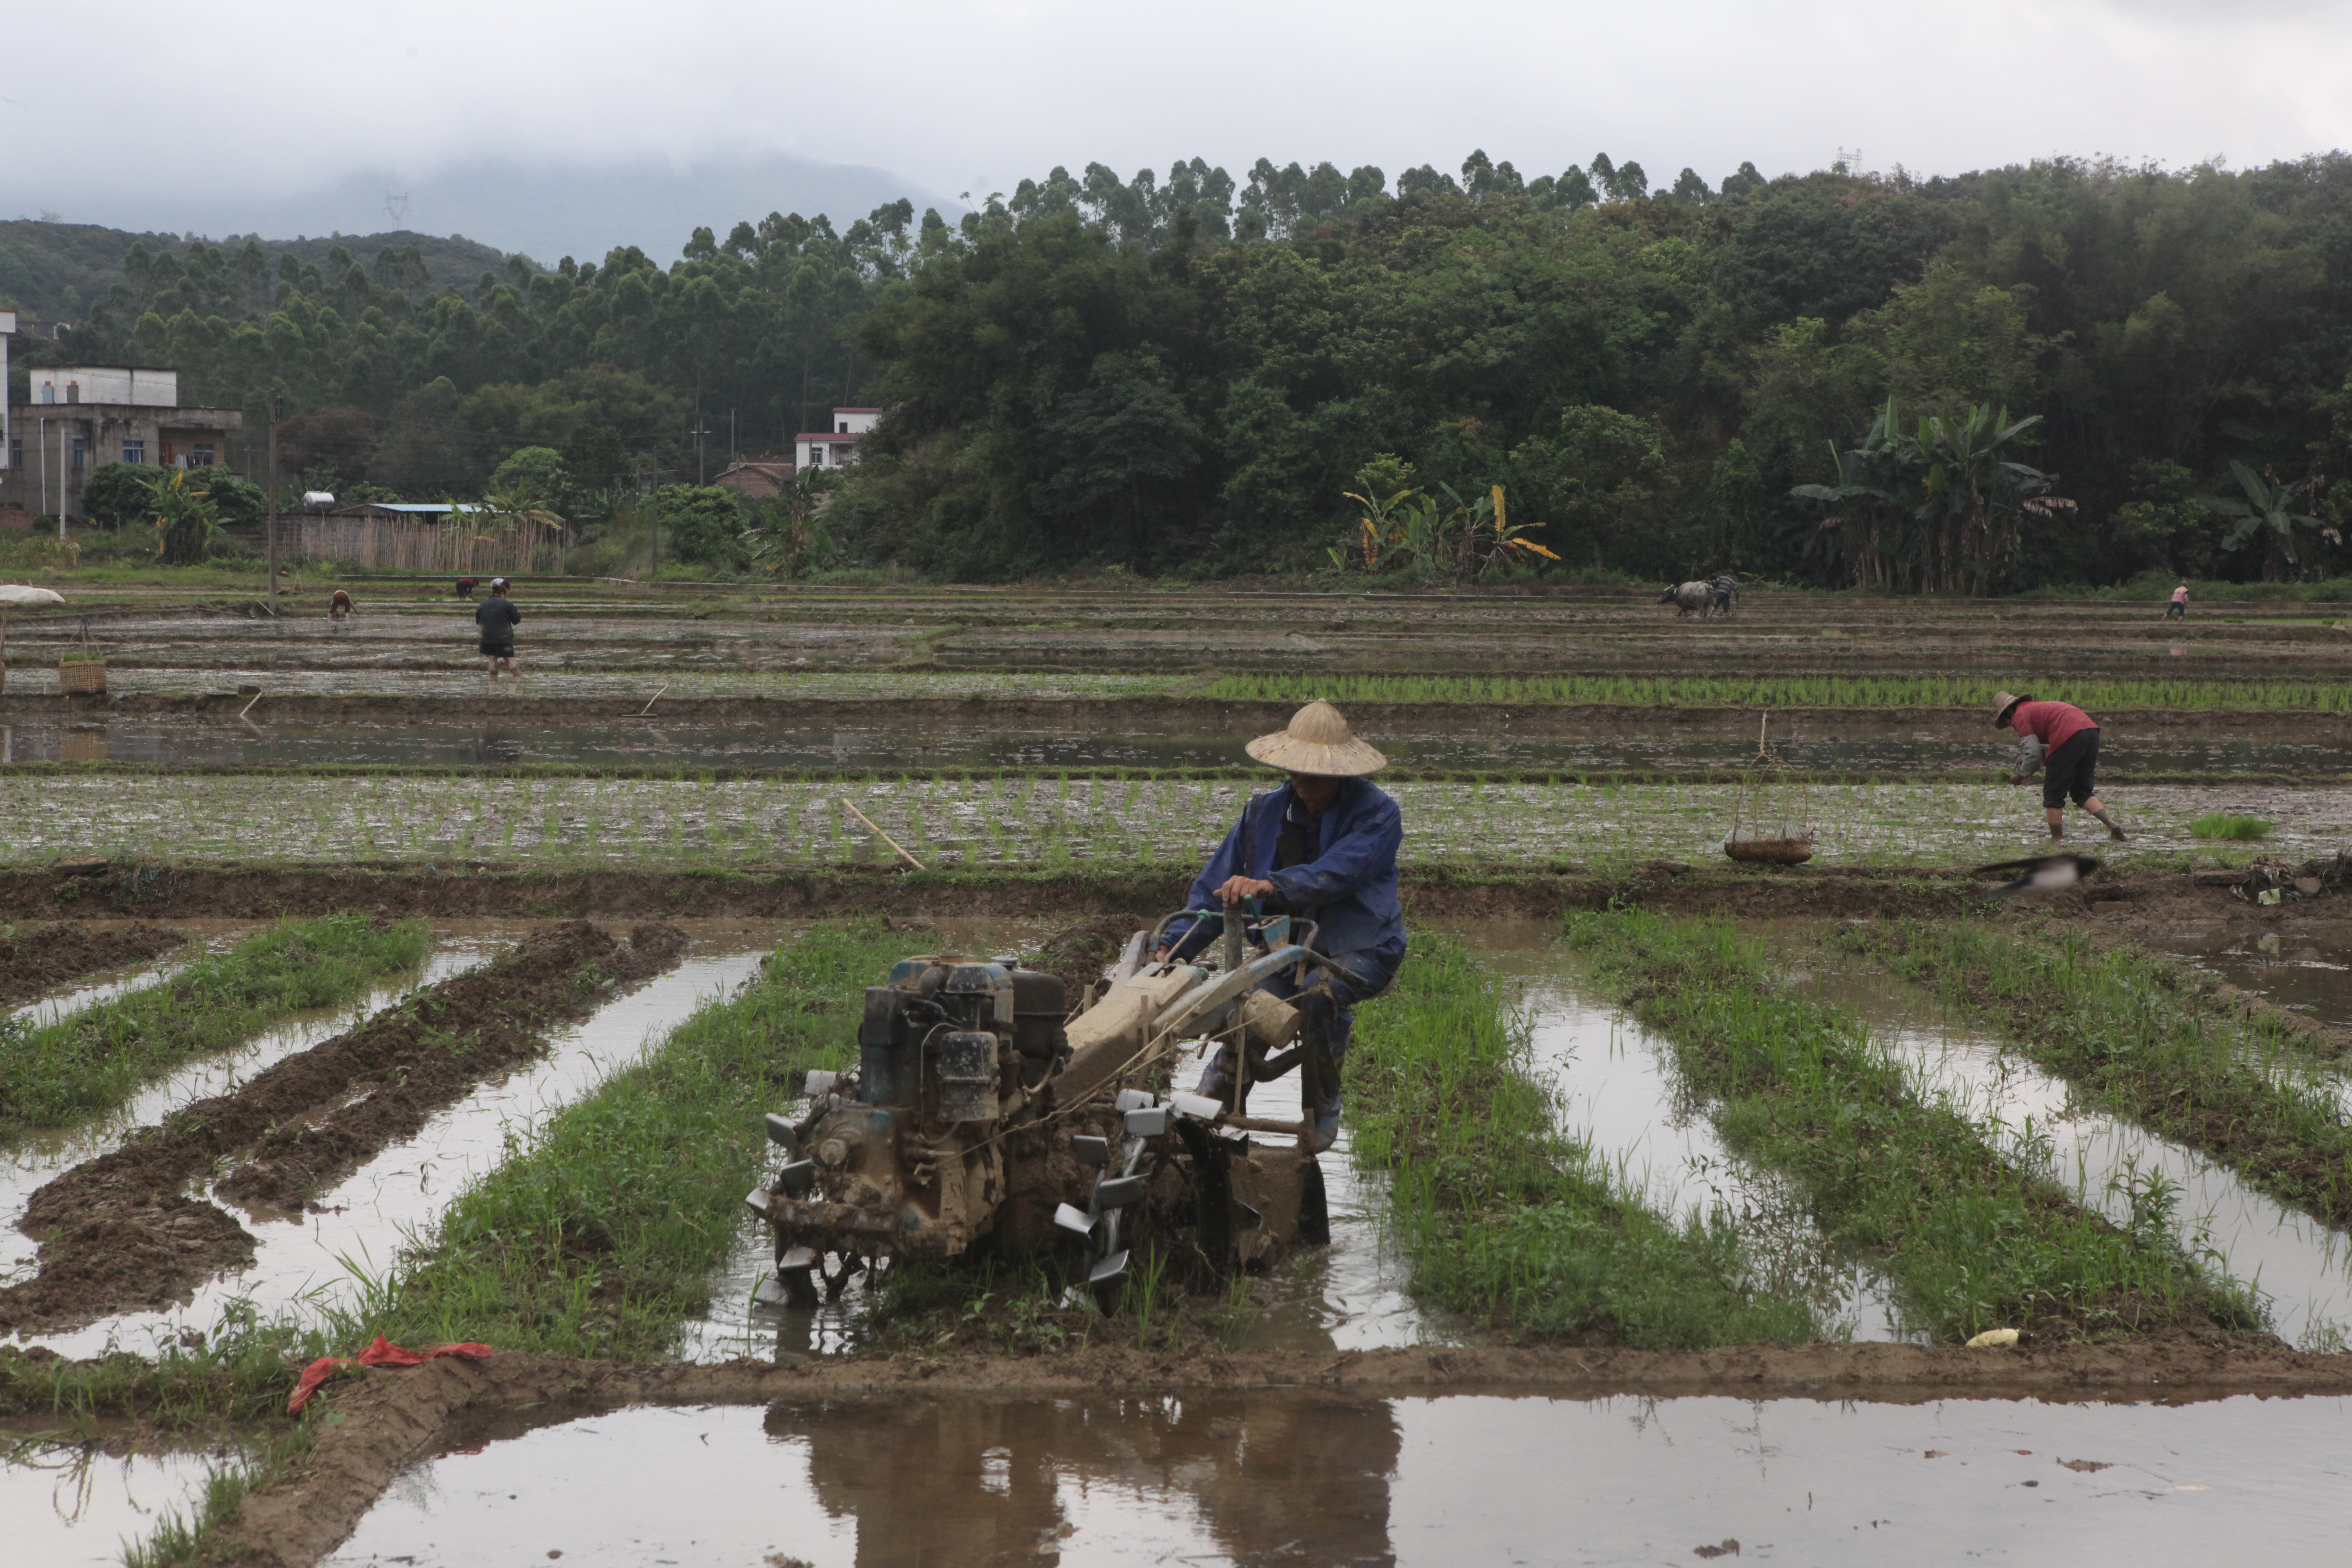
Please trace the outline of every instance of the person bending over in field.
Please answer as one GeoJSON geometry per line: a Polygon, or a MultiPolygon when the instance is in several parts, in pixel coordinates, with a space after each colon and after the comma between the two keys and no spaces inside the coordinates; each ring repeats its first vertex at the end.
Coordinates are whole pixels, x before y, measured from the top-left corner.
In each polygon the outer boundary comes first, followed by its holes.
{"type": "Polygon", "coordinates": [[[2008,782],[2014,786],[2046,766],[2042,799],[2050,838],[2064,838],[2063,808],[2069,797],[2106,826],[2112,840],[2124,841],[2127,836],[2105,808],[2096,793],[2095,767],[2100,738],[2099,726],[2084,711],[2072,704],[1997,692],[1994,727],[2013,729],[2021,738],[2019,763],[2008,782]]]}
{"type": "MultiPolygon", "coordinates": [[[[1339,710],[1319,700],[1299,710],[1285,730],[1257,738],[1245,748],[1252,757],[1288,774],[1286,784],[1254,796],[1192,887],[1187,909],[1242,908],[1302,916],[1317,923],[1314,946],[1338,967],[1318,972],[1302,993],[1286,970],[1261,989],[1293,1003],[1300,1012],[1302,1103],[1314,1126],[1313,1147],[1328,1150],[1336,1135],[1341,1108],[1340,1068],[1349,1042],[1353,1006],[1388,989],[1407,951],[1396,874],[1402,831],[1399,805],[1368,778],[1387,762],[1381,752],[1353,735],[1339,710]]],[[[1158,959],[1186,958],[1205,946],[1219,926],[1205,921],[1172,923],[1158,959]]],[[[1220,1100],[1230,1094],[1235,1066],[1231,1045],[1223,1048],[1200,1082],[1198,1092],[1220,1100]]]]}
{"type": "Polygon", "coordinates": [[[2189,595],[2188,584],[2182,583],[2172,592],[2165,619],[2181,618],[2185,620],[2189,595]]]}
{"type": "Polygon", "coordinates": [[[474,615],[479,630],[479,652],[486,658],[489,678],[496,679],[500,663],[505,663],[509,674],[520,677],[514,651],[514,629],[520,620],[520,611],[507,595],[510,584],[502,576],[491,582],[490,595],[478,605],[474,615]]]}

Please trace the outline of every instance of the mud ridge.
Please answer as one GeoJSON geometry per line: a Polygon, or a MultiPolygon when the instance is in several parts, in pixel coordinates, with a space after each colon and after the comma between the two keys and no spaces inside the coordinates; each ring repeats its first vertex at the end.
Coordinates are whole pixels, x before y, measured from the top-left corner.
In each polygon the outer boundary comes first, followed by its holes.
{"type": "Polygon", "coordinates": [[[323,1426],[312,1451],[252,1495],[211,1542],[216,1561],[247,1568],[307,1568],[341,1544],[406,1464],[433,1451],[436,1436],[461,1416],[567,1404],[583,1415],[631,1404],[747,1404],[777,1401],[1007,1400],[1101,1393],[1146,1394],[1316,1387],[1369,1398],[1452,1394],[1520,1394],[1566,1397],[1720,1395],[1922,1403],[1957,1398],[2178,1400],[2352,1392],[2352,1356],[2231,1350],[2156,1341],[1992,1352],[1886,1344],[1740,1348],[1702,1352],[1654,1352],[1594,1348],[1421,1347],[1336,1355],[1258,1352],[1160,1354],[1107,1348],[1042,1358],[920,1358],[777,1365],[746,1360],[717,1366],[610,1363],[503,1353],[481,1362],[437,1361],[408,1372],[372,1372],[331,1384],[325,1404],[341,1420],[323,1426]]]}
{"type": "Polygon", "coordinates": [[[1088,985],[1099,984],[1107,968],[1118,958],[1127,942],[1138,931],[1150,929],[1152,919],[1128,912],[1112,912],[1090,917],[1055,931],[1027,956],[1028,967],[1055,974],[1062,981],[1066,996],[1076,1002],[1088,985]]]}
{"type": "Polygon", "coordinates": [[[59,985],[95,972],[142,963],[184,943],[185,933],[142,921],[121,927],[92,928],[68,922],[55,922],[0,939],[0,1005],[12,1005],[35,998],[59,985]]]}
{"type": "Polygon", "coordinates": [[[36,1191],[18,1228],[41,1241],[37,1276],[0,1292],[0,1331],[50,1331],[81,1325],[110,1312],[161,1307],[181,1299],[217,1270],[250,1260],[254,1237],[217,1205],[188,1197],[184,1189],[227,1163],[233,1166],[215,1192],[250,1208],[297,1209],[384,1145],[415,1134],[434,1112],[463,1097],[478,1081],[537,1056],[551,1026],[587,1016],[617,992],[669,970],[683,955],[687,936],[674,925],[638,925],[625,943],[583,921],[539,929],[491,964],[438,984],[347,1033],[276,1063],[231,1093],[195,1101],[36,1191]]]}

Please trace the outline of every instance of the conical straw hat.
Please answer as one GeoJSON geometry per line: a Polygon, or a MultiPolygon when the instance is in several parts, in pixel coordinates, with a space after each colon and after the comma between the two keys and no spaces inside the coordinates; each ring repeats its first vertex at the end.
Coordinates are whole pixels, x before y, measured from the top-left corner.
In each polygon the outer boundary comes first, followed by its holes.
{"type": "Polygon", "coordinates": [[[1995,700],[1995,713],[1990,725],[1997,729],[2006,727],[2012,710],[2018,705],[2033,700],[2030,695],[2022,696],[2005,691],[1998,691],[1995,700]]]}
{"type": "Polygon", "coordinates": [[[1319,699],[1298,710],[1286,729],[1262,736],[1249,742],[1245,750],[1252,758],[1286,772],[1322,776],[1343,777],[1370,774],[1385,765],[1388,759],[1371,745],[1353,736],[1346,719],[1334,705],[1319,699]]]}

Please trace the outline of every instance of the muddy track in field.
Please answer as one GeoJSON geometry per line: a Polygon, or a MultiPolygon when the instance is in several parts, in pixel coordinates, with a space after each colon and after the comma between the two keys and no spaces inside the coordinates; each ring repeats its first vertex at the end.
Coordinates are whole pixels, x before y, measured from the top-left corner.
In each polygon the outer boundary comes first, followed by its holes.
{"type": "Polygon", "coordinates": [[[35,1193],[18,1228],[41,1241],[37,1276],[0,1292],[0,1331],[60,1331],[117,1311],[159,1309],[183,1298],[216,1271],[251,1260],[255,1238],[220,1205],[187,1195],[189,1185],[226,1166],[216,1192],[252,1209],[297,1210],[378,1150],[417,1132],[430,1117],[488,1077],[535,1058],[551,1026],[585,1016],[619,992],[669,970],[682,958],[687,936],[670,924],[639,924],[625,942],[577,921],[539,930],[491,964],[439,984],[350,1032],[278,1062],[232,1093],[195,1101],[107,1153],[69,1170],[35,1193]]]}
{"type": "Polygon", "coordinates": [[[1951,1398],[2191,1399],[2352,1391],[2352,1357],[2252,1352],[2181,1342],[2137,1342],[2001,1352],[1888,1345],[1745,1348],[1685,1354],[1601,1349],[1417,1348],[1336,1356],[1260,1353],[1162,1355],[1110,1349],[1031,1359],[924,1358],[777,1367],[746,1361],[714,1367],[607,1363],[519,1355],[432,1362],[412,1371],[362,1373],[330,1384],[326,1402],[336,1415],[311,1452],[245,1500],[236,1518],[214,1539],[211,1561],[244,1568],[307,1568],[341,1544],[406,1464],[433,1452],[451,1424],[530,1407],[568,1406],[581,1415],[633,1404],[670,1405],[1020,1400],[1098,1394],[1196,1394],[1308,1387],[1363,1399],[1446,1394],[1522,1394],[1585,1400],[1622,1394],[1923,1403],[1951,1398]]]}
{"type": "Polygon", "coordinates": [[[111,928],[93,928],[58,921],[0,939],[0,1007],[32,999],[68,982],[99,971],[142,963],[184,943],[184,933],[143,922],[111,928]]]}

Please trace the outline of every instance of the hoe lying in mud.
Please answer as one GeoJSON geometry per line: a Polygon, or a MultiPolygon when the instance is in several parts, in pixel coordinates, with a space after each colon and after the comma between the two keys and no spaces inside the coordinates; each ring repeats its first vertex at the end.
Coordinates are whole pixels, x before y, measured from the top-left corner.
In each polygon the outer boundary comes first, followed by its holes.
{"type": "Polygon", "coordinates": [[[787,1159],[771,1184],[753,1190],[745,1201],[773,1230],[777,1273],[761,1288],[762,1300],[808,1305],[886,1259],[949,1258],[980,1246],[1016,1254],[1084,1246],[1090,1253],[1086,1279],[1102,1304],[1115,1300],[1133,1249],[1146,1246],[1197,1288],[1213,1288],[1238,1269],[1265,1266],[1291,1246],[1328,1241],[1324,1191],[1307,1123],[1249,1116],[1248,1090],[1306,1060],[1299,1011],[1257,988],[1287,971],[1300,986],[1328,962],[1310,949],[1314,927],[1282,917],[1247,921],[1213,911],[1182,911],[1134,936],[1100,992],[1070,1014],[1061,980],[1013,963],[946,954],[905,959],[867,992],[854,1075],[810,1074],[811,1108],[798,1120],[772,1112],[766,1125],[787,1159]],[[1167,1090],[1179,1052],[1204,1039],[1240,1047],[1225,1098],[1167,1090]],[[1192,962],[1150,962],[1165,931],[1186,914],[1217,927],[1221,939],[1192,962]]]}

